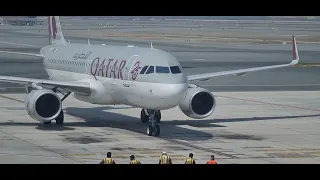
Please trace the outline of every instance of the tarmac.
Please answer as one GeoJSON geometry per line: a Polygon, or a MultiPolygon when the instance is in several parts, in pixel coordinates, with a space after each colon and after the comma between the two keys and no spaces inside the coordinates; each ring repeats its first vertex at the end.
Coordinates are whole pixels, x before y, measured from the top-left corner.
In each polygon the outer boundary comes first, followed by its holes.
{"type": "MultiPolygon", "coordinates": [[[[315,78],[319,76],[318,58],[320,54],[317,33],[320,26],[316,23],[295,24],[291,23],[284,24],[240,23],[241,28],[234,23],[175,22],[147,21],[138,22],[115,20],[95,21],[66,19],[63,31],[67,39],[72,43],[79,42],[86,43],[89,36],[91,44],[101,44],[149,46],[152,40],[154,47],[168,51],[178,58],[186,74],[194,74],[291,62],[291,52],[290,35],[295,34],[297,39],[301,65],[296,67],[251,73],[244,76],[222,77],[199,83],[203,87],[213,91],[217,99],[217,107],[210,117],[200,120],[188,118],[178,108],[162,111],[161,137],[150,137],[146,135],[146,125],[140,122],[140,109],[124,106],[99,106],[77,101],[71,95],[64,101],[65,125],[61,127],[54,124],[50,127],[45,127],[30,117],[24,109],[24,88],[18,85],[0,82],[0,106],[1,110],[0,129],[0,163],[44,164],[51,163],[65,164],[70,163],[99,163],[109,150],[118,164],[128,163],[130,154],[134,154],[144,164],[157,164],[162,151],[166,151],[172,158],[174,164],[182,164],[191,151],[198,164],[203,164],[214,154],[219,164],[238,164],[255,163],[259,164],[296,163],[319,163],[320,148],[319,129],[320,104],[318,99],[320,86],[319,79],[315,78]],[[210,40],[202,39],[198,37],[189,39],[181,36],[192,36],[200,34],[210,40]],[[244,40],[227,40],[222,37],[232,38],[247,38],[244,40]],[[249,39],[264,39],[263,43],[249,39]],[[176,34],[182,37],[167,38],[176,34]],[[157,39],[151,38],[158,32],[157,39]],[[101,30],[109,32],[101,35],[101,30]],[[139,35],[140,39],[134,38],[139,35]],[[281,42],[275,41],[280,38],[281,42]]],[[[45,26],[21,27],[2,25],[0,29],[0,50],[6,50],[38,53],[41,46],[48,45],[47,29],[45,26]]],[[[37,78],[47,78],[41,60],[29,57],[0,54],[0,67],[1,75],[37,78]]]]}
{"type": "Polygon", "coordinates": [[[157,164],[162,151],[166,151],[171,157],[174,164],[182,164],[191,151],[194,155],[197,164],[204,164],[214,154],[219,164],[239,164],[252,163],[256,164],[297,163],[320,163],[319,125],[320,107],[319,101],[315,101],[315,97],[319,97],[320,92],[243,92],[239,93],[225,92],[215,93],[217,100],[217,106],[215,112],[208,118],[201,120],[196,120],[186,117],[178,108],[162,111],[161,137],[150,137],[146,135],[146,125],[140,122],[140,109],[124,106],[101,106],[82,103],[70,97],[64,101],[65,123],[63,127],[53,124],[47,128],[30,118],[24,109],[24,94],[11,94],[1,95],[0,145],[0,163],[25,163],[29,164],[38,163],[56,163],[60,164],[71,163],[86,163],[97,164],[105,157],[107,152],[111,151],[117,164],[125,164],[129,162],[129,157],[132,153],[144,164],[157,164]]]}

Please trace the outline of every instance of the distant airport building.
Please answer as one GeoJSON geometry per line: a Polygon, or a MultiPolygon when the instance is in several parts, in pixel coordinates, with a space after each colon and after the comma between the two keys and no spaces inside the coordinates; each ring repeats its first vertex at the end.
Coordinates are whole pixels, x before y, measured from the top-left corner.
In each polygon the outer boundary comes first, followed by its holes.
{"type": "Polygon", "coordinates": [[[3,18],[3,23],[9,24],[12,25],[23,25],[32,26],[36,24],[37,22],[37,16],[5,16],[1,17],[3,18]]]}

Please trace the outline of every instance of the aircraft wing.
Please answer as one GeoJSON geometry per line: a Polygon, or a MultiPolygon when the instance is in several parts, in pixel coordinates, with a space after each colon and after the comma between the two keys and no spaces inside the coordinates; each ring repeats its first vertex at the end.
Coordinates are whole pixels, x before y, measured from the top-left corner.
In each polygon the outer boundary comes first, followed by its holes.
{"type": "Polygon", "coordinates": [[[61,88],[72,92],[80,93],[84,95],[91,95],[90,84],[85,82],[67,81],[60,81],[46,80],[40,79],[24,78],[20,77],[4,76],[0,76],[0,82],[7,82],[19,84],[29,86],[38,86],[49,89],[57,88],[61,88]]]}
{"type": "Polygon", "coordinates": [[[6,51],[0,51],[0,53],[6,53],[11,54],[24,55],[28,56],[41,57],[45,57],[41,54],[27,53],[18,52],[6,51]]]}
{"type": "Polygon", "coordinates": [[[214,77],[217,77],[229,75],[241,75],[245,74],[249,72],[261,71],[262,70],[272,69],[285,67],[292,66],[298,64],[299,60],[299,57],[296,42],[295,36],[292,37],[293,55],[293,59],[290,63],[286,64],[276,65],[267,66],[251,68],[242,69],[226,71],[209,73],[193,75],[189,75],[188,78],[189,81],[202,80],[207,80],[214,77]]]}

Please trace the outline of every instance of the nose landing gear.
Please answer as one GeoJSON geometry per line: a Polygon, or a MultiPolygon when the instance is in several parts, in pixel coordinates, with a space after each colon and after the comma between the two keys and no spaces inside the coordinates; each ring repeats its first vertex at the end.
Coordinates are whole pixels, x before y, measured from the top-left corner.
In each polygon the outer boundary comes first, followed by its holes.
{"type": "Polygon", "coordinates": [[[141,112],[141,120],[143,120],[142,122],[146,121],[147,115],[149,118],[149,124],[147,130],[147,135],[150,136],[159,136],[160,134],[160,127],[157,123],[156,125],[157,120],[158,122],[160,121],[159,116],[160,113],[160,119],[161,117],[160,111],[155,110],[151,110],[147,109],[147,111],[148,115],[145,114],[144,109],[141,112]]]}
{"type": "MultiPolygon", "coordinates": [[[[150,119],[150,116],[148,110],[144,109],[141,110],[141,116],[140,114],[141,120],[141,122],[144,123],[148,123],[150,119]]],[[[155,121],[156,123],[160,123],[161,119],[161,111],[159,110],[155,110],[155,116],[154,114],[155,121]]]]}

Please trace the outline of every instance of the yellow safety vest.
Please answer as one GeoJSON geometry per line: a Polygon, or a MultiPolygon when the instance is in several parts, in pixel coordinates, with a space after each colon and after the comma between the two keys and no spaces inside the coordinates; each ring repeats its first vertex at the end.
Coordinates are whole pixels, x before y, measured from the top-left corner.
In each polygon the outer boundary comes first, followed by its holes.
{"type": "Polygon", "coordinates": [[[113,159],[111,158],[105,158],[104,160],[104,164],[113,164],[113,159]]]}
{"type": "Polygon", "coordinates": [[[185,165],[186,164],[194,164],[193,160],[194,161],[192,158],[187,158],[186,161],[185,165]]]}
{"type": "Polygon", "coordinates": [[[130,164],[139,164],[139,161],[135,159],[131,161],[130,164]]]}
{"type": "Polygon", "coordinates": [[[169,159],[170,157],[166,155],[162,155],[164,156],[160,156],[161,164],[169,164],[169,159]]]}

